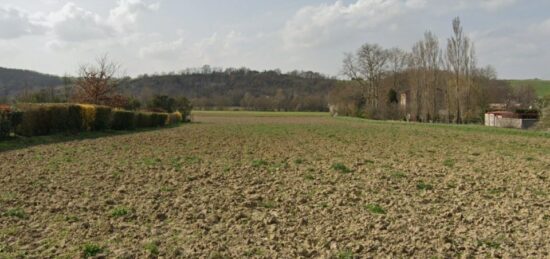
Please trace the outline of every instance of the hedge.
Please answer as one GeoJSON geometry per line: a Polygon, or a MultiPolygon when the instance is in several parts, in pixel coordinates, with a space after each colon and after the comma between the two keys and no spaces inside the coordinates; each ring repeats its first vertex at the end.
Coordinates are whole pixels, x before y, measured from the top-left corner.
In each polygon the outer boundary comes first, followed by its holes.
{"type": "Polygon", "coordinates": [[[101,131],[109,129],[111,125],[111,114],[112,110],[110,107],[104,106],[95,106],[95,118],[94,125],[92,129],[92,130],[97,131],[101,131]]]}
{"type": "MultiPolygon", "coordinates": [[[[118,109],[111,109],[111,107],[80,104],[21,104],[17,106],[22,110],[21,121],[16,127],[10,126],[17,134],[25,136],[32,136],[45,135],[59,133],[74,133],[84,131],[121,130],[132,130],[137,128],[162,127],[181,122],[181,113],[175,113],[171,114],[165,113],[143,112],[136,112],[118,109]]],[[[0,134],[8,135],[11,133],[2,133],[7,126],[7,122],[6,116],[2,115],[0,134]]]]}
{"type": "Polygon", "coordinates": [[[168,120],[167,124],[170,125],[178,124],[182,122],[183,122],[183,117],[182,113],[178,112],[173,112],[175,113],[170,113],[168,116],[168,120]]]}
{"type": "Polygon", "coordinates": [[[10,109],[12,108],[6,108],[0,107],[0,139],[4,139],[10,137],[11,134],[15,132],[15,127],[21,122],[22,112],[15,110],[10,109]]]}
{"type": "Polygon", "coordinates": [[[115,109],[116,110],[112,110],[111,127],[112,129],[117,130],[132,130],[136,128],[136,113],[130,111],[115,109]]]}

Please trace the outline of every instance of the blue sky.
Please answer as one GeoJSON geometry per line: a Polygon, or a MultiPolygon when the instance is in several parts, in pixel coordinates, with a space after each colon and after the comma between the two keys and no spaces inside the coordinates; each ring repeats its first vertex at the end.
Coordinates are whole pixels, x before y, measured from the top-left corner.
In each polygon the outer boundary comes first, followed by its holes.
{"type": "Polygon", "coordinates": [[[261,70],[279,68],[285,72],[296,69],[317,71],[330,75],[339,75],[343,53],[355,51],[363,43],[377,43],[387,47],[400,47],[407,50],[422,37],[424,31],[431,30],[439,37],[441,48],[445,47],[446,39],[451,33],[451,19],[460,15],[467,33],[475,41],[480,66],[493,65],[501,78],[550,78],[550,0],[359,0],[117,0],[41,0],[3,0],[0,4],[0,66],[30,69],[54,74],[75,73],[78,65],[92,60],[97,56],[107,53],[123,66],[127,75],[174,71],[206,64],[217,67],[248,67],[261,70]]]}

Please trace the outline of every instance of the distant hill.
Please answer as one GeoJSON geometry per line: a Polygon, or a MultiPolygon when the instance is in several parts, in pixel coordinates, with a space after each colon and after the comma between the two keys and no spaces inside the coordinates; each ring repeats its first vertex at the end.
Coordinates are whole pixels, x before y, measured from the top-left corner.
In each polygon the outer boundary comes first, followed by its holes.
{"type": "MultiPolygon", "coordinates": [[[[198,69],[188,69],[181,73],[170,73],[158,75],[144,75],[133,78],[124,78],[120,87],[122,92],[139,100],[143,104],[154,95],[185,96],[190,99],[195,107],[242,107],[260,110],[276,109],[281,110],[327,110],[327,94],[338,81],[315,72],[305,71],[295,71],[287,73],[282,73],[278,70],[266,71],[256,71],[245,68],[220,70],[212,69],[206,67],[198,69]]],[[[63,80],[61,77],[25,70],[0,68],[0,101],[13,98],[26,91],[30,92],[52,87],[62,91],[63,80]]]]}
{"type": "Polygon", "coordinates": [[[61,85],[63,83],[61,78],[57,76],[44,74],[32,71],[27,70],[4,68],[0,67],[0,97],[12,97],[26,90],[31,91],[40,89],[48,87],[53,87],[61,85]]]}
{"type": "Polygon", "coordinates": [[[339,81],[314,72],[304,71],[296,71],[288,73],[282,73],[276,70],[270,71],[257,71],[246,69],[227,69],[223,71],[194,71],[181,73],[150,76],[145,75],[132,79],[128,79],[123,83],[122,87],[127,95],[131,95],[141,100],[148,100],[154,94],[162,94],[171,96],[182,95],[190,99],[193,105],[198,108],[233,107],[242,107],[257,110],[307,110],[316,111],[328,109],[327,104],[328,93],[339,81]]]}
{"type": "Polygon", "coordinates": [[[508,80],[513,87],[515,87],[523,85],[532,85],[536,90],[538,95],[541,97],[545,96],[550,95],[550,80],[530,79],[528,80],[508,80]]]}

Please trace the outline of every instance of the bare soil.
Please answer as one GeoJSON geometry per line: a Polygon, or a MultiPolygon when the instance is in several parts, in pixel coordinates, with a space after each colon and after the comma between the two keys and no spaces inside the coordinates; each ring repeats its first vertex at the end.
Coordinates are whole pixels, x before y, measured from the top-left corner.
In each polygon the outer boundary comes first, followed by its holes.
{"type": "Polygon", "coordinates": [[[550,140],[548,136],[509,130],[490,130],[480,127],[407,124],[314,116],[262,116],[246,114],[228,116],[218,113],[200,113],[194,117],[197,122],[175,128],[37,146],[0,153],[0,258],[55,258],[60,257],[161,258],[375,258],[382,257],[411,258],[487,257],[550,258],[550,140]]]}

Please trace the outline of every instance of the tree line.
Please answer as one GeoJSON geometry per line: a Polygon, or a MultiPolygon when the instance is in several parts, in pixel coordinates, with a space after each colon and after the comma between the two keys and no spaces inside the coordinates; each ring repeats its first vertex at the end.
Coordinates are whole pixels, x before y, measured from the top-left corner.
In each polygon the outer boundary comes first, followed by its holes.
{"type": "Polygon", "coordinates": [[[533,87],[512,88],[508,82],[497,80],[496,71],[490,66],[478,67],[474,43],[464,32],[459,17],[452,21],[452,34],[443,47],[436,35],[429,31],[424,34],[424,38],[413,45],[409,52],[398,48],[386,49],[377,44],[366,43],[355,52],[346,54],[343,63],[343,73],[350,81],[334,89],[330,94],[330,101],[334,110],[345,115],[352,115],[377,119],[404,119],[425,122],[469,123],[482,121],[484,112],[491,109],[491,104],[504,104],[504,109],[519,108],[529,108],[537,98],[533,87]]]}

